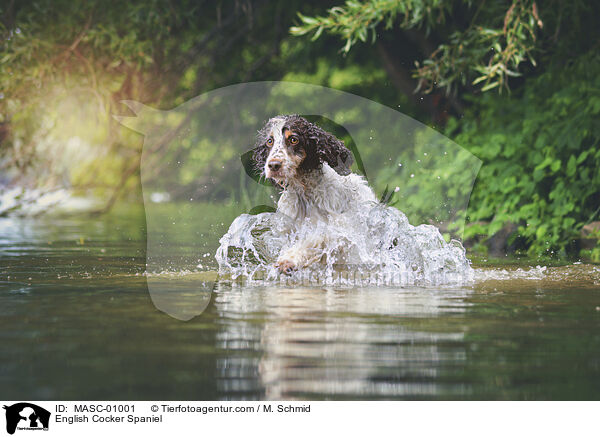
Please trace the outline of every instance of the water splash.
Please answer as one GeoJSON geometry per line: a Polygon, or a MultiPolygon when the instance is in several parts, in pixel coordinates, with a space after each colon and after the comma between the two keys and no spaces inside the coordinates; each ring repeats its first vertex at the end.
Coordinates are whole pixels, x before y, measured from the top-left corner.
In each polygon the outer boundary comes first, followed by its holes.
{"type": "Polygon", "coordinates": [[[561,289],[571,288],[578,289],[597,289],[600,284],[600,267],[579,262],[569,265],[548,267],[539,265],[525,268],[516,266],[496,267],[486,267],[475,269],[474,282],[482,289],[491,288],[495,290],[523,290],[531,287],[561,289]]]}
{"type": "Polygon", "coordinates": [[[228,274],[232,279],[241,278],[250,282],[278,282],[284,281],[297,284],[378,285],[459,285],[473,281],[473,271],[460,242],[453,240],[447,243],[436,227],[429,225],[411,226],[403,212],[382,204],[368,203],[357,216],[339,216],[328,221],[305,221],[298,224],[282,213],[264,213],[256,215],[242,214],[234,220],[228,231],[220,240],[220,246],[216,254],[220,274],[228,274]],[[313,248],[315,263],[294,272],[289,276],[280,274],[273,265],[280,253],[301,241],[323,235],[319,245],[313,248]]]}
{"type": "Polygon", "coordinates": [[[492,280],[498,281],[515,280],[541,280],[546,278],[549,272],[546,266],[537,265],[537,266],[524,269],[525,268],[505,269],[507,268],[485,269],[487,270],[479,269],[474,276],[477,282],[482,282],[492,280]]]}

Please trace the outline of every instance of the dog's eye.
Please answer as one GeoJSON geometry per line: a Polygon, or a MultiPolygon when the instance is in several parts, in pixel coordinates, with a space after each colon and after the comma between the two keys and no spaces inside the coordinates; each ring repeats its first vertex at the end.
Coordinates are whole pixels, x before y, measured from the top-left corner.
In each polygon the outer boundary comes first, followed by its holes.
{"type": "Polygon", "coordinates": [[[267,140],[266,144],[269,146],[272,146],[274,142],[273,138],[271,137],[267,140]]]}
{"type": "Polygon", "coordinates": [[[300,142],[299,141],[298,137],[294,136],[291,136],[289,139],[290,144],[295,145],[296,145],[300,142]]]}

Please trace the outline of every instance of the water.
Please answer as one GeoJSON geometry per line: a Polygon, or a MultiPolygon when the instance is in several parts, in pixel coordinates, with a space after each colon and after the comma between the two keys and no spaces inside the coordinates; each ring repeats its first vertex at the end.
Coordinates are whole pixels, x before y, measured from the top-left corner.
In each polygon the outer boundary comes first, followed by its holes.
{"type": "Polygon", "coordinates": [[[234,278],[244,275],[251,283],[259,278],[261,283],[280,279],[274,264],[279,254],[309,242],[309,247],[302,250],[310,253],[315,262],[309,266],[291,273],[291,280],[318,285],[326,284],[375,285],[381,284],[397,286],[467,284],[473,280],[473,272],[462,245],[456,239],[447,244],[436,227],[429,225],[412,226],[405,215],[396,208],[372,202],[365,202],[354,215],[334,217],[329,223],[305,220],[297,224],[281,213],[244,214],[237,217],[221,240],[216,256],[220,273],[228,273],[234,278]]]}
{"type": "MultiPolygon", "coordinates": [[[[539,267],[535,264],[479,262],[474,265],[474,282],[469,285],[413,287],[379,286],[354,287],[302,286],[249,286],[230,281],[219,281],[203,314],[188,322],[177,321],[154,308],[146,287],[144,214],[139,206],[122,206],[109,215],[91,219],[85,217],[0,220],[0,399],[189,399],[537,399],[600,400],[600,267],[586,264],[539,267]]],[[[187,270],[177,273],[182,281],[193,280],[202,273],[187,270]]],[[[190,210],[190,216],[206,210],[205,206],[190,210]]],[[[193,251],[184,242],[178,250],[193,251]]]]}

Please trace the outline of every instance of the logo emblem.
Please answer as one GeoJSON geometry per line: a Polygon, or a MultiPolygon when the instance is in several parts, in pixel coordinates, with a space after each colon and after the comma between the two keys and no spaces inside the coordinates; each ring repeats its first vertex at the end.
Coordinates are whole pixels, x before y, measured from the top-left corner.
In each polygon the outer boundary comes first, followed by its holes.
{"type": "Polygon", "coordinates": [[[14,434],[16,429],[23,430],[48,430],[50,417],[51,413],[45,409],[34,404],[22,402],[3,407],[6,411],[6,429],[9,434],[14,434]]]}

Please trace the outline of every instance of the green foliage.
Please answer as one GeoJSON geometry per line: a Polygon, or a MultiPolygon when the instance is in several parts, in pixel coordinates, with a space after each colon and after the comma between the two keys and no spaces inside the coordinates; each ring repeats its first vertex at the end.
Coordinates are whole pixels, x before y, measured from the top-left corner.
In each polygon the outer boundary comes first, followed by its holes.
{"type": "Polygon", "coordinates": [[[521,63],[528,60],[535,66],[536,64],[532,53],[535,47],[537,29],[543,27],[534,1],[525,1],[515,0],[505,13],[502,27],[496,27],[500,14],[491,17],[481,23],[476,20],[485,4],[481,1],[469,27],[463,31],[457,31],[451,34],[448,43],[442,44],[421,64],[417,62],[415,76],[419,78],[418,88],[430,93],[435,87],[445,88],[449,92],[457,82],[467,86],[467,79],[478,74],[472,81],[472,85],[481,84],[481,90],[485,91],[495,88],[508,88],[508,78],[521,76],[519,69],[521,63]]]}
{"type": "Polygon", "coordinates": [[[588,259],[593,262],[596,263],[600,263],[600,245],[599,245],[595,247],[595,248],[587,250],[582,250],[581,253],[581,257],[584,259],[588,259]]]}
{"type": "Polygon", "coordinates": [[[492,235],[508,222],[519,224],[519,233],[528,242],[530,255],[563,254],[584,224],[593,220],[600,202],[600,55],[595,51],[581,55],[567,64],[557,64],[538,77],[530,80],[519,96],[486,95],[472,99],[472,107],[462,121],[454,120],[448,125],[448,131],[458,143],[467,148],[484,161],[471,200],[469,212],[471,221],[479,223],[467,230],[467,237],[479,234],[492,235]]]}
{"type": "Polygon", "coordinates": [[[326,16],[310,17],[299,12],[298,16],[303,24],[291,27],[290,31],[293,35],[300,36],[313,33],[312,40],[318,39],[324,31],[339,36],[347,41],[342,50],[346,53],[358,42],[376,41],[378,26],[383,25],[386,30],[390,30],[396,25],[405,28],[410,28],[424,25],[430,28],[437,23],[444,20],[445,16],[451,9],[453,3],[440,0],[408,0],[404,1],[392,0],[371,0],[362,2],[355,0],[347,0],[344,6],[336,6],[329,9],[326,16]]]}
{"type": "Polygon", "coordinates": [[[349,0],[342,6],[337,6],[328,10],[325,16],[310,17],[299,13],[301,24],[290,29],[292,34],[298,36],[313,33],[312,40],[319,38],[324,31],[338,36],[347,41],[342,50],[346,53],[358,42],[375,42],[382,27],[387,31],[397,26],[404,30],[422,27],[428,35],[434,30],[442,31],[444,41],[422,62],[416,61],[415,77],[420,80],[417,89],[428,93],[437,88],[445,89],[448,94],[459,85],[480,85],[484,91],[494,88],[508,87],[508,78],[522,75],[519,70],[522,63],[527,60],[534,64],[533,51],[536,47],[537,31],[544,26],[534,0],[494,1],[490,2],[423,0],[370,0],[362,2],[349,0]],[[464,25],[445,26],[446,23],[462,23],[465,17],[469,18],[464,25]]]}

